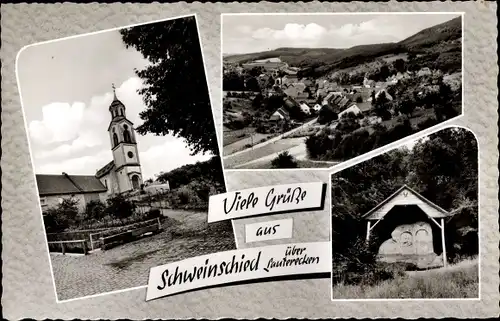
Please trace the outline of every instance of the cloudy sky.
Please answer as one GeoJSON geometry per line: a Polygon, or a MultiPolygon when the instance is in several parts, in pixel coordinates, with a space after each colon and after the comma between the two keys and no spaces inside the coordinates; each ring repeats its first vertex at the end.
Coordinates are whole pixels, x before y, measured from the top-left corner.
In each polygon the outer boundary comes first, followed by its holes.
{"type": "MultiPolygon", "coordinates": [[[[65,172],[72,174],[92,175],[100,168],[112,160],[111,145],[107,130],[111,117],[108,108],[113,99],[112,84],[115,83],[117,96],[125,104],[127,117],[136,127],[142,123],[138,115],[145,107],[137,91],[142,85],[141,80],[134,75],[134,68],[141,69],[149,63],[138,52],[131,48],[126,49],[121,40],[120,34],[116,30],[30,46],[24,49],[19,55],[17,69],[22,100],[36,174],[58,174],[65,172]]],[[[191,156],[188,148],[182,139],[171,136],[156,136],[149,134],[143,136],[136,134],[144,179],[150,178],[162,171],[168,171],[185,164],[208,159],[209,155],[191,156]]]]}
{"type": "Polygon", "coordinates": [[[231,54],[257,52],[275,49],[281,47],[335,48],[347,48],[358,45],[378,43],[395,42],[402,40],[421,30],[452,19],[460,15],[457,14],[361,14],[355,15],[349,14],[335,15],[224,15],[222,19],[223,54],[231,54]]]}

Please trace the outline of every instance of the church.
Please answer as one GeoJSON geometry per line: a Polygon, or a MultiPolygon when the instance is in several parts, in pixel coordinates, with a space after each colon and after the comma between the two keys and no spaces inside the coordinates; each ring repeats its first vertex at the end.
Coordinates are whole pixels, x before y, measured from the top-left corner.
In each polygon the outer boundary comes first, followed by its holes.
{"type": "Polygon", "coordinates": [[[143,183],[141,168],[135,132],[133,124],[126,116],[126,109],[123,103],[117,98],[115,88],[113,85],[113,90],[114,98],[109,107],[109,111],[111,115],[111,120],[107,130],[109,135],[111,149],[113,156],[113,160],[97,171],[95,176],[106,187],[108,195],[112,195],[140,189],[143,183]]]}
{"type": "Polygon", "coordinates": [[[97,171],[95,175],[72,175],[65,173],[59,175],[37,174],[36,178],[42,211],[61,203],[63,199],[70,197],[77,200],[79,210],[83,211],[87,203],[93,200],[100,200],[104,202],[108,197],[125,192],[140,190],[143,182],[139,156],[133,123],[127,119],[125,106],[116,96],[115,88],[113,85],[113,100],[109,108],[111,120],[107,130],[109,135],[113,160],[97,171]]]}

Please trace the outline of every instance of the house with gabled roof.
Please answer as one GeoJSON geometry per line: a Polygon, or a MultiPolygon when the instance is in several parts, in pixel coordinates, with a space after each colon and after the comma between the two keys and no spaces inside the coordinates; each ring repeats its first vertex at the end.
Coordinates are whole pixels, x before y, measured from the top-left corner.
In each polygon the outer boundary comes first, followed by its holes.
{"type": "Polygon", "coordinates": [[[64,172],[60,175],[50,174],[36,174],[36,179],[42,212],[49,208],[54,207],[63,202],[64,199],[73,199],[77,201],[77,206],[81,212],[90,201],[105,201],[107,192],[107,188],[103,185],[99,179],[92,175],[70,175],[64,172]]]}
{"type": "Polygon", "coordinates": [[[286,121],[290,120],[290,116],[289,113],[283,108],[281,107],[278,109],[271,115],[270,120],[273,121],[286,120],[286,121]]]}

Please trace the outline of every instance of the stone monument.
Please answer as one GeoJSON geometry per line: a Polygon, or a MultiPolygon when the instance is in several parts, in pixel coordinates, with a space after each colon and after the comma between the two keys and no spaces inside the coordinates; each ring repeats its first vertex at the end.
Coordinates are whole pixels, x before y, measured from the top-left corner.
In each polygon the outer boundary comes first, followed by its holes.
{"type": "Polygon", "coordinates": [[[432,229],[429,223],[420,221],[412,224],[404,224],[396,227],[391,234],[391,238],[382,243],[379,249],[378,256],[380,261],[392,263],[395,262],[402,262],[413,263],[419,268],[426,268],[437,265],[442,265],[440,258],[434,251],[432,229]]]}

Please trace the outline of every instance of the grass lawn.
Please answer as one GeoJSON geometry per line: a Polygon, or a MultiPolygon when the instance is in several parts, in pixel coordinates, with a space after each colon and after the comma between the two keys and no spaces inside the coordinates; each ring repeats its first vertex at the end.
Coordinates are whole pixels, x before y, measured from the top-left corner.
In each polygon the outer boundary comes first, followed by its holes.
{"type": "Polygon", "coordinates": [[[247,152],[223,160],[225,168],[232,168],[240,164],[242,164],[279,152],[290,149],[303,143],[303,138],[291,138],[289,139],[281,139],[277,141],[258,148],[252,149],[247,152]]]}
{"type": "Polygon", "coordinates": [[[255,132],[255,128],[251,127],[249,127],[242,129],[228,132],[224,132],[223,145],[223,156],[229,155],[242,150],[249,147],[247,145],[255,145],[260,143],[264,140],[267,140],[278,134],[263,134],[255,132]]]}
{"type": "Polygon", "coordinates": [[[333,286],[332,299],[367,299],[374,298],[383,299],[400,298],[404,299],[431,298],[477,298],[479,294],[478,262],[475,258],[474,260],[466,260],[447,267],[433,270],[413,272],[409,272],[404,276],[382,282],[374,286],[352,285],[348,285],[338,284],[333,286]]]}
{"type": "Polygon", "coordinates": [[[224,148],[225,146],[230,145],[249,136],[256,131],[253,127],[246,127],[246,128],[235,130],[224,129],[223,136],[223,144],[224,148]]]}

